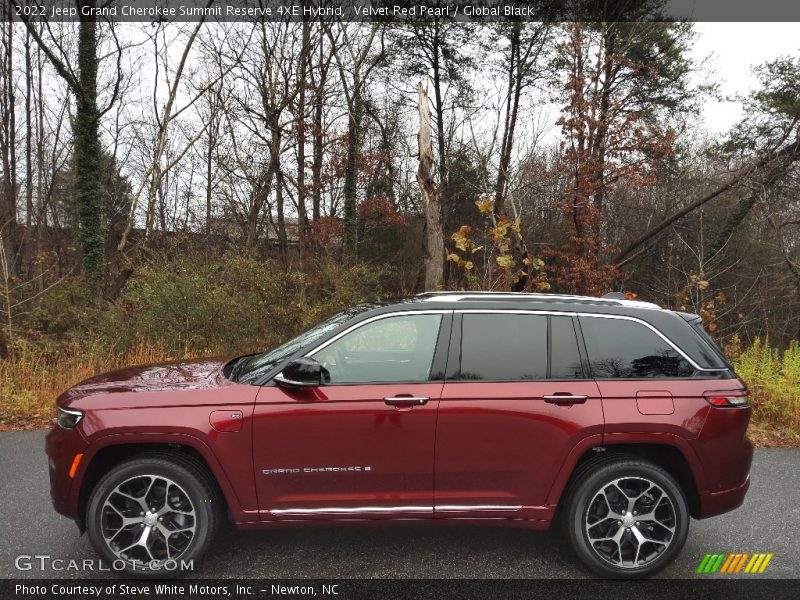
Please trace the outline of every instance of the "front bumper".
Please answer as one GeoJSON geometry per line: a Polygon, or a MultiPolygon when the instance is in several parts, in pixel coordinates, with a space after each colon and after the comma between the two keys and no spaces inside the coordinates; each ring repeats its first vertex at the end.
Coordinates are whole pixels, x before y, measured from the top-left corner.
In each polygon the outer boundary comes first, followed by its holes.
{"type": "Polygon", "coordinates": [[[56,424],[46,437],[46,452],[48,459],[48,467],[50,482],[50,493],[52,502],[56,512],[75,520],[79,520],[79,500],[80,482],[87,463],[82,461],[73,479],[68,475],[76,455],[85,452],[87,444],[77,428],[72,430],[64,430],[56,424]]]}

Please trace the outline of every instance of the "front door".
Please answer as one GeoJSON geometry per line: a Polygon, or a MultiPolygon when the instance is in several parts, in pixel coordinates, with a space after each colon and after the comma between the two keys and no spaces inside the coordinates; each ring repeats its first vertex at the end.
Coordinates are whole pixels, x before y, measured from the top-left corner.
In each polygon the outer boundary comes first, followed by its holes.
{"type": "Polygon", "coordinates": [[[446,311],[380,316],[358,325],[309,353],[330,372],[330,383],[317,388],[297,391],[275,386],[263,387],[258,396],[254,420],[254,467],[261,514],[264,519],[298,519],[431,517],[433,513],[433,464],[437,409],[443,385],[443,370],[434,366],[446,356],[451,318],[446,311]]]}
{"type": "Polygon", "coordinates": [[[445,385],[440,405],[436,444],[435,506],[437,518],[492,517],[547,519],[552,511],[546,504],[547,495],[569,452],[582,438],[594,435],[601,439],[603,424],[602,406],[597,384],[585,374],[572,317],[527,313],[495,312],[467,312],[454,320],[453,344],[460,342],[460,365],[445,385]]]}

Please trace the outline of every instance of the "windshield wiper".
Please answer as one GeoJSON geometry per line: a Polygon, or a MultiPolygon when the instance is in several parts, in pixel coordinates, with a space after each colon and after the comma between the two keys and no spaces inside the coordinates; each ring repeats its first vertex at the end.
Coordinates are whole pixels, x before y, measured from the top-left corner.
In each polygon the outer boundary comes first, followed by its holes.
{"type": "Polygon", "coordinates": [[[234,363],[231,368],[230,375],[230,379],[233,381],[238,382],[238,377],[243,367],[250,355],[245,355],[234,359],[234,363]]]}

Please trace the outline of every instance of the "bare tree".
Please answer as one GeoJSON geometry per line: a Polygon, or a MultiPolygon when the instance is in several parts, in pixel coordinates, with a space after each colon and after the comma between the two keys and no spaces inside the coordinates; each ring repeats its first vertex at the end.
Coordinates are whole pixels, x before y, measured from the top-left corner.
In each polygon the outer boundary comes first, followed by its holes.
{"type": "Polygon", "coordinates": [[[345,249],[352,258],[356,257],[358,244],[357,231],[357,163],[364,112],[364,91],[371,73],[384,59],[384,27],[378,22],[370,24],[368,32],[361,34],[362,28],[352,28],[350,24],[340,24],[335,36],[331,28],[327,30],[331,43],[331,51],[335,57],[348,107],[347,154],[345,168],[344,193],[344,241],[345,249]],[[373,52],[373,46],[377,40],[380,44],[377,52],[373,52]]]}
{"type": "Polygon", "coordinates": [[[417,173],[417,180],[422,194],[425,217],[426,237],[425,272],[424,289],[428,291],[440,289],[443,283],[444,243],[443,239],[441,202],[440,197],[440,189],[433,176],[434,161],[431,134],[431,123],[430,102],[424,86],[421,82],[418,86],[418,97],[419,129],[418,139],[419,153],[419,165],[417,173]]]}
{"type": "MultiPolygon", "coordinates": [[[[97,287],[105,277],[105,232],[102,217],[102,151],[99,133],[99,121],[111,108],[116,101],[122,79],[122,47],[117,37],[113,23],[109,23],[107,29],[115,45],[116,71],[111,93],[105,106],[98,105],[98,71],[101,60],[101,50],[98,43],[97,0],[77,0],[79,17],[76,68],[68,60],[69,52],[60,46],[52,34],[48,44],[27,16],[21,11],[21,18],[33,38],[72,91],[76,106],[73,122],[73,146],[74,198],[78,216],[78,228],[77,237],[83,248],[83,267],[90,285],[97,287]]],[[[20,7],[19,0],[13,0],[15,6],[20,7]]]]}

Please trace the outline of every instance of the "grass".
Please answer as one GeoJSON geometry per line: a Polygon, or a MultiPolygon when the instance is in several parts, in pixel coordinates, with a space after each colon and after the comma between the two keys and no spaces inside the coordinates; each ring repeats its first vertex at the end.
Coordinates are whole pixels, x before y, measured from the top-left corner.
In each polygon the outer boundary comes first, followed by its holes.
{"type": "MultiPolygon", "coordinates": [[[[63,391],[81,380],[96,374],[129,365],[154,363],[209,354],[209,351],[197,351],[187,346],[178,352],[166,350],[164,344],[140,342],[124,352],[110,352],[106,346],[99,344],[73,351],[63,350],[56,355],[33,349],[23,350],[11,359],[0,359],[0,429],[24,429],[44,426],[54,415],[54,400],[63,391]]],[[[783,353],[758,338],[751,346],[743,347],[735,338],[726,348],[726,353],[730,358],[738,374],[749,386],[754,410],[750,430],[751,437],[761,446],[800,446],[800,342],[794,341],[783,353]]]]}
{"type": "Polygon", "coordinates": [[[179,353],[167,351],[163,345],[140,342],[124,352],[109,352],[108,348],[98,344],[73,352],[63,351],[56,355],[33,350],[26,350],[10,359],[0,359],[0,430],[36,428],[47,425],[54,415],[56,398],[65,390],[76,383],[93,375],[130,365],[141,365],[197,356],[204,353],[192,351],[189,347],[179,353]]]}

